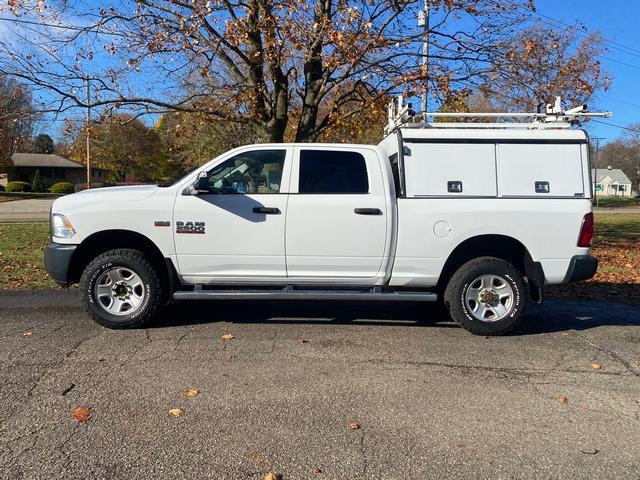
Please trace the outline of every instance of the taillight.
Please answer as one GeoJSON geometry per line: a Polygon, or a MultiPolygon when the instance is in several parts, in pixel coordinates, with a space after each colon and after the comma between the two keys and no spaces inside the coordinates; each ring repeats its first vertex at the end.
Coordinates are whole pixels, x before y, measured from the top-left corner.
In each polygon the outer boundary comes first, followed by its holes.
{"type": "Polygon", "coordinates": [[[581,229],[578,240],[577,247],[590,247],[593,236],[594,230],[594,220],[593,213],[589,213],[584,216],[581,229]]]}

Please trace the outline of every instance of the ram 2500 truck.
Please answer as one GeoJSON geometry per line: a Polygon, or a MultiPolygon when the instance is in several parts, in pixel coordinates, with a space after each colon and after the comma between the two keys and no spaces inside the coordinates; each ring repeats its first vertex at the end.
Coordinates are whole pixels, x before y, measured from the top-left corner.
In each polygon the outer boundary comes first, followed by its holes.
{"type": "Polygon", "coordinates": [[[62,285],[79,283],[86,311],[97,322],[109,328],[136,327],[152,319],[159,308],[170,300],[227,299],[289,299],[442,301],[453,320],[473,334],[498,335],[513,329],[521,319],[528,298],[540,303],[545,285],[578,281],[594,276],[598,261],[589,254],[593,230],[588,141],[584,131],[570,128],[515,128],[395,128],[377,145],[307,144],[257,144],[234,149],[203,165],[171,186],[131,186],[87,190],[55,200],[51,214],[52,243],[45,250],[45,266],[52,277],[62,285]]]}

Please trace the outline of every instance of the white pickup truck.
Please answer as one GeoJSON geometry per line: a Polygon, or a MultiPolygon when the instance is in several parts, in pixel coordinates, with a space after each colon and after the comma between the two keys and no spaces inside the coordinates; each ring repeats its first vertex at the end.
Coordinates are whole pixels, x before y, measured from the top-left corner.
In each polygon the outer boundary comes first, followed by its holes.
{"type": "Polygon", "coordinates": [[[45,250],[45,266],[52,277],[62,285],[80,283],[82,299],[91,318],[109,328],[136,327],[152,318],[160,306],[172,300],[223,299],[289,299],[442,301],[454,321],[474,334],[497,335],[513,329],[522,317],[527,298],[540,303],[544,286],[587,279],[595,275],[597,260],[589,255],[593,228],[588,140],[584,130],[561,127],[533,128],[529,125],[468,128],[435,125],[419,128],[407,126],[392,129],[379,145],[305,144],[257,144],[234,149],[209,162],[168,187],[152,186],[113,187],[84,191],[55,200],[51,214],[52,243],[45,250]]]}

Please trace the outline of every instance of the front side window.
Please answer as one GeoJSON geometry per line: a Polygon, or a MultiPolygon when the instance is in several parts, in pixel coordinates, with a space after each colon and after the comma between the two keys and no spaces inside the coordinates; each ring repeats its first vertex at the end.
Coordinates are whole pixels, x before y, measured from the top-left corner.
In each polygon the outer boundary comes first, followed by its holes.
{"type": "Polygon", "coordinates": [[[319,150],[301,150],[300,156],[299,194],[363,194],[368,193],[369,186],[365,160],[362,154],[355,152],[319,150]]]}
{"type": "Polygon", "coordinates": [[[284,165],[286,154],[286,150],[260,150],[241,153],[225,161],[208,172],[209,192],[215,194],[271,194],[280,192],[284,165]]]}

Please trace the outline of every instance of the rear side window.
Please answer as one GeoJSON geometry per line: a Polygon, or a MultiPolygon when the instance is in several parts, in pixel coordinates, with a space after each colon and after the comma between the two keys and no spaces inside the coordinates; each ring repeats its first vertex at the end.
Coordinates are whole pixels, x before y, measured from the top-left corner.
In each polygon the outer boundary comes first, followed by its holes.
{"type": "Polygon", "coordinates": [[[400,181],[399,164],[398,155],[399,154],[395,153],[389,157],[389,161],[391,166],[392,173],[394,182],[396,197],[401,197],[401,185],[400,181]]]}
{"type": "Polygon", "coordinates": [[[301,150],[300,155],[300,165],[299,194],[341,194],[368,193],[369,187],[365,159],[360,153],[344,151],[314,150],[301,150]]]}

